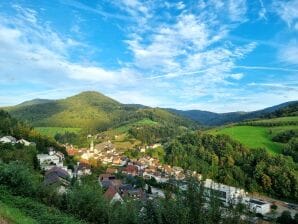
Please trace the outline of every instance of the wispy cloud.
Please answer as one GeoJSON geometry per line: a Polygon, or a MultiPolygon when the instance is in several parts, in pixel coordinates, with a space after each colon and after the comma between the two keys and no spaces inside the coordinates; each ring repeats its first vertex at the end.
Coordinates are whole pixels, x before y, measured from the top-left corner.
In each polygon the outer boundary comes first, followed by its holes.
{"type": "Polygon", "coordinates": [[[61,3],[77,9],[85,11],[96,14],[102,16],[106,18],[110,18],[120,20],[130,20],[130,18],[129,17],[124,15],[111,12],[111,13],[106,11],[99,7],[94,8],[87,5],[77,0],[60,0],[61,3]]]}
{"type": "Polygon", "coordinates": [[[289,64],[291,64],[298,65],[298,38],[289,42],[285,47],[281,48],[279,52],[279,56],[280,60],[289,64]]]}
{"type": "Polygon", "coordinates": [[[238,68],[250,70],[263,70],[276,71],[293,72],[298,72],[298,69],[287,68],[281,67],[276,67],[260,66],[249,66],[239,65],[235,65],[234,68],[238,68]]]}
{"type": "Polygon", "coordinates": [[[263,0],[259,0],[260,5],[260,9],[258,15],[259,13],[259,18],[262,19],[267,20],[267,11],[264,5],[264,4],[263,0]]]}
{"type": "Polygon", "coordinates": [[[298,28],[298,0],[291,0],[287,1],[276,0],[273,4],[274,9],[283,21],[286,22],[289,27],[296,29],[298,28]]]}
{"type": "Polygon", "coordinates": [[[245,21],[246,19],[245,15],[247,10],[246,1],[247,0],[229,0],[228,3],[228,9],[230,17],[230,19],[234,22],[245,21]]]}

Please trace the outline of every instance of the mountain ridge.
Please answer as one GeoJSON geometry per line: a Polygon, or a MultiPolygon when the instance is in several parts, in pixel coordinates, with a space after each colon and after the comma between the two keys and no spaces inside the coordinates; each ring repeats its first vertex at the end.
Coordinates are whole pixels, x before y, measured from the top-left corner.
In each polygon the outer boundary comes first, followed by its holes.
{"type": "Polygon", "coordinates": [[[222,125],[230,123],[240,122],[245,120],[252,119],[261,118],[273,112],[291,105],[295,105],[298,104],[298,101],[290,101],[288,102],[283,103],[273,106],[269,107],[259,110],[249,112],[245,112],[241,111],[236,112],[218,113],[200,110],[179,110],[168,108],[167,110],[185,117],[189,118],[198,122],[202,124],[202,125],[213,126],[222,125]]]}
{"type": "Polygon", "coordinates": [[[50,100],[46,102],[43,100],[39,100],[28,101],[14,106],[3,108],[6,110],[13,116],[21,120],[26,121],[36,127],[39,126],[44,127],[48,126],[63,127],[82,127],[90,129],[104,130],[121,124],[140,119],[147,118],[164,123],[168,123],[174,125],[190,126],[195,125],[195,122],[190,120],[189,119],[159,108],[152,108],[141,105],[126,104],[122,104],[115,100],[100,93],[93,91],[87,91],[64,99],[56,100],[50,100]]]}
{"type": "MultiPolygon", "coordinates": [[[[26,101],[17,105],[3,108],[19,119],[25,120],[37,126],[46,126],[50,123],[54,126],[61,126],[61,123],[65,126],[72,127],[78,117],[83,121],[78,123],[78,126],[108,126],[111,121],[116,122],[120,122],[132,116],[150,116],[150,113],[155,113],[163,111],[167,111],[169,114],[163,114],[163,118],[175,115],[181,118],[187,119],[205,126],[216,126],[231,123],[240,122],[245,120],[259,118],[278,110],[294,104],[298,104],[298,101],[291,101],[270,107],[255,111],[247,112],[240,111],[236,112],[220,113],[213,112],[202,110],[181,110],[169,108],[154,108],[139,104],[123,104],[101,93],[94,91],[87,91],[62,99],[55,100],[41,99],[37,98],[32,100],[26,101]],[[133,114],[140,110],[143,114],[142,115],[138,114],[133,114]],[[64,122],[56,122],[59,120],[64,120],[64,122]]],[[[179,119],[171,117],[172,120],[179,119]]]]}

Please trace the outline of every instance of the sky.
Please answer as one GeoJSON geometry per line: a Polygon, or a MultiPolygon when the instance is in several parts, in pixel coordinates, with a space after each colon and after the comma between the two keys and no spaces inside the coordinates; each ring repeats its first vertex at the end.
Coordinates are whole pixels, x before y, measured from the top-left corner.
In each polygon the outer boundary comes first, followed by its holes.
{"type": "Polygon", "coordinates": [[[134,0],[11,0],[0,0],[0,106],[14,105],[34,98],[57,99],[64,98],[87,90],[98,91],[123,103],[136,103],[156,107],[178,108],[183,110],[196,109],[218,112],[241,111],[251,111],[298,99],[298,0],[192,0],[186,1],[134,0]]]}

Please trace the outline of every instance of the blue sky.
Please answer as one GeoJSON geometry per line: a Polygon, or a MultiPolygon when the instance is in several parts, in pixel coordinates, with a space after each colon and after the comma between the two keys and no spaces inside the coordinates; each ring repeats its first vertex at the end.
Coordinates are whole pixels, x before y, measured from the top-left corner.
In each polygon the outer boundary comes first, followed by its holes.
{"type": "Polygon", "coordinates": [[[88,90],[96,90],[125,103],[137,103],[153,106],[183,109],[199,109],[219,112],[238,111],[250,111],[292,100],[298,100],[298,0],[228,0],[224,1],[218,0],[165,1],[157,0],[142,1],[138,0],[53,0],[49,1],[35,0],[15,0],[7,1],[1,0],[0,8],[0,106],[13,105],[29,99],[37,98],[60,99],[88,90]]]}

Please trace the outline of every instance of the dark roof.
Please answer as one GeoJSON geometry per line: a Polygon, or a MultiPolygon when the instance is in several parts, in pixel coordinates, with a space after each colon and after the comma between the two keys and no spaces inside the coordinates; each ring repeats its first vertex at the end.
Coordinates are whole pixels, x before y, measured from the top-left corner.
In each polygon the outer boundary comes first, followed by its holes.
{"type": "Polygon", "coordinates": [[[99,181],[106,180],[112,180],[117,178],[113,175],[109,174],[100,174],[99,179],[101,180],[99,181]]]}
{"type": "Polygon", "coordinates": [[[91,166],[89,164],[85,163],[80,163],[78,167],[78,170],[89,169],[91,169],[91,166]]]}
{"type": "Polygon", "coordinates": [[[44,184],[46,185],[59,184],[66,186],[69,185],[69,181],[66,179],[60,177],[54,173],[51,174],[46,176],[44,180],[44,184]]]}
{"type": "Polygon", "coordinates": [[[118,188],[122,191],[130,191],[134,190],[133,186],[130,184],[123,184],[118,188]]]}
{"type": "Polygon", "coordinates": [[[102,182],[101,180],[102,187],[105,188],[109,188],[112,184],[113,183],[109,180],[103,180],[102,182]]]}
{"type": "Polygon", "coordinates": [[[56,176],[60,177],[64,179],[68,179],[69,177],[69,176],[68,172],[63,169],[59,167],[54,167],[52,168],[45,173],[45,177],[52,175],[58,175],[56,176]]]}
{"type": "Polygon", "coordinates": [[[248,202],[259,205],[263,205],[267,203],[265,202],[254,199],[250,199],[250,201],[248,202]]]}

